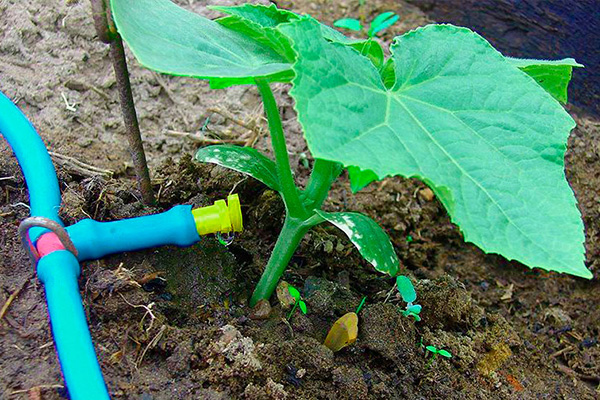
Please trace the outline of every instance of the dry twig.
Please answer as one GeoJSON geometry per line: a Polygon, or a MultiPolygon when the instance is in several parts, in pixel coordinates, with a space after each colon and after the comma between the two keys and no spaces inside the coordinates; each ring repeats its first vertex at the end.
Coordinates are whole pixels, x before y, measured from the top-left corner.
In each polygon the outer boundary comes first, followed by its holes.
{"type": "Polygon", "coordinates": [[[52,385],[40,385],[30,388],[26,389],[18,390],[11,392],[11,395],[23,394],[24,393],[29,393],[33,390],[35,390],[40,389],[38,390],[47,389],[59,389],[64,388],[64,386],[59,384],[54,384],[52,385]]]}
{"type": "Polygon", "coordinates": [[[68,156],[54,152],[49,152],[54,162],[64,167],[71,172],[74,172],[82,176],[89,177],[101,176],[106,178],[110,178],[114,175],[114,171],[109,170],[96,167],[89,164],[83,162],[73,157],[68,156]]]}
{"type": "Polygon", "coordinates": [[[155,347],[158,344],[166,330],[167,326],[166,325],[162,325],[159,331],[155,337],[149,342],[140,355],[136,361],[136,368],[139,368],[144,357],[148,350],[155,347]]]}
{"type": "Polygon", "coordinates": [[[34,277],[35,273],[31,273],[21,284],[8,298],[5,303],[0,310],[0,321],[2,320],[6,313],[7,313],[8,309],[14,300],[26,286],[30,280],[34,277]]]}

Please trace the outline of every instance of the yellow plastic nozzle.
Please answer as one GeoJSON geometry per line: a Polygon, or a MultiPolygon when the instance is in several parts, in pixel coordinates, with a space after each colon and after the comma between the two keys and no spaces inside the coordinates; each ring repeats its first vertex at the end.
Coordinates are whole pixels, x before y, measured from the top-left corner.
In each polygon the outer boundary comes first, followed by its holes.
{"type": "Polygon", "coordinates": [[[198,234],[201,235],[220,232],[225,233],[233,231],[240,232],[243,228],[240,202],[237,194],[228,196],[229,205],[223,200],[216,200],[212,206],[203,207],[191,210],[192,212],[198,234]]]}
{"type": "Polygon", "coordinates": [[[234,232],[241,232],[243,229],[243,223],[241,210],[241,206],[238,194],[228,195],[228,207],[230,218],[232,228],[234,232]]]}

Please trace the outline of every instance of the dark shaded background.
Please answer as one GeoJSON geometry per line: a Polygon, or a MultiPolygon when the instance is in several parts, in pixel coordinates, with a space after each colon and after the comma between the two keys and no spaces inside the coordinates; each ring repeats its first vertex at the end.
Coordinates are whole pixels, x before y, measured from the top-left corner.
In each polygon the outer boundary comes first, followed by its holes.
{"type": "Polygon", "coordinates": [[[515,57],[553,59],[572,57],[587,68],[574,68],[573,79],[569,91],[569,103],[576,105],[597,116],[600,115],[600,20],[600,0],[407,0],[423,10],[437,22],[445,22],[468,27],[475,30],[487,39],[499,50],[506,55],[515,57]]]}

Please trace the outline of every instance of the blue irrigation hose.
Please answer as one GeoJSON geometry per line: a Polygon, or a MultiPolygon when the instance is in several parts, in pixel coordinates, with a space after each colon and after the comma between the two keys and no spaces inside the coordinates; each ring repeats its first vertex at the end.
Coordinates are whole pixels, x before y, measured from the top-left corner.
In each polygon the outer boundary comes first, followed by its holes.
{"type": "Polygon", "coordinates": [[[0,92],[0,131],[11,147],[17,159],[25,177],[30,199],[31,215],[45,217],[63,225],[58,215],[61,199],[57,177],[50,157],[43,142],[32,125],[18,107],[12,103],[10,99],[0,92]]]}
{"type": "MultiPolygon", "coordinates": [[[[80,267],[74,255],[67,251],[57,251],[40,258],[37,269],[39,279],[44,283],[53,335],[66,386],[72,400],[105,400],[110,398],[100,370],[83,310],[77,282],[80,271],[80,267]]],[[[61,200],[57,177],[52,162],[43,142],[31,124],[23,114],[4,94],[0,92],[0,131],[13,150],[25,177],[30,197],[31,215],[45,217],[63,225],[58,215],[61,200]]],[[[31,232],[32,239],[36,236],[31,232]]]]}
{"type": "Polygon", "coordinates": [[[89,219],[82,220],[66,229],[75,247],[78,251],[78,257],[79,261],[98,259],[111,254],[148,248],[171,244],[184,247],[192,245],[200,240],[192,213],[192,205],[180,205],[172,208],[168,211],[163,213],[110,222],[99,222],[89,219]]]}
{"type": "Polygon", "coordinates": [[[50,253],[39,260],[37,267],[37,273],[40,280],[44,285],[55,345],[65,382],[71,399],[76,400],[103,400],[109,397],[102,373],[96,358],[80,296],[77,279],[80,273],[80,267],[77,259],[70,251],[63,250],[50,253]]]}

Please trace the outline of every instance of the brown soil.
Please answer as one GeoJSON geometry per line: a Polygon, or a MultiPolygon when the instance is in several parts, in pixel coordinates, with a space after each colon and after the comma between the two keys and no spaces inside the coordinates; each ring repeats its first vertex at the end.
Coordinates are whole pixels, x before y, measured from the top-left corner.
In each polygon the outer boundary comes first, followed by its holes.
{"type": "MultiPolygon", "coordinates": [[[[133,59],[129,60],[134,93],[156,191],[160,192],[159,205],[151,210],[138,204],[107,48],[96,40],[87,1],[46,2],[9,0],[0,4],[0,90],[16,101],[37,128],[51,151],[115,172],[112,178],[94,176],[56,158],[64,205],[60,215],[68,225],[88,216],[103,221],[148,214],[179,204],[206,205],[235,189],[243,200],[246,231],[226,249],[211,237],[188,249],[169,247],[117,255],[84,264],[80,285],[98,357],[112,396],[125,399],[275,399],[520,398],[597,399],[600,380],[600,287],[597,279],[590,281],[532,270],[498,256],[485,254],[463,240],[437,200],[428,200],[422,183],[398,178],[387,179],[352,196],[345,176],[335,185],[325,208],[361,211],[376,219],[389,232],[406,273],[416,278],[423,320],[417,324],[398,313],[399,299],[384,300],[394,281],[374,272],[335,228],[324,226],[311,231],[299,248],[284,279],[302,289],[309,311],[307,317],[297,313],[288,325],[275,297],[269,320],[250,320],[246,301],[267,260],[282,221],[283,206],[277,195],[253,180],[217,167],[198,165],[189,158],[198,144],[171,132],[198,132],[209,118],[207,137],[221,139],[250,137],[252,130],[231,122],[235,118],[261,131],[255,147],[269,152],[259,97],[252,86],[210,92],[206,84],[192,79],[164,77],[140,68],[133,59]],[[360,328],[357,343],[335,354],[322,345],[329,326],[342,314],[353,310],[364,295],[369,299],[360,316],[360,328]],[[454,358],[430,360],[420,343],[450,350],[454,358]],[[135,282],[156,271],[166,278],[166,285],[140,285],[135,282]],[[144,317],[145,310],[151,303],[154,318],[144,317]]],[[[16,235],[18,222],[28,216],[28,198],[23,178],[5,141],[0,144],[0,306],[19,286],[23,288],[0,323],[0,399],[29,398],[27,390],[39,386],[44,400],[64,398],[63,384],[49,329],[43,287],[37,282],[16,235]]],[[[585,221],[588,268],[597,274],[599,267],[600,123],[571,109],[578,126],[570,137],[566,174],[574,189],[585,221]]],[[[305,182],[309,171],[301,161],[306,150],[285,86],[277,88],[298,181],[305,182]]],[[[328,23],[344,15],[356,15],[355,1],[285,0],[278,5],[310,14],[328,23]]],[[[387,10],[397,11],[403,19],[384,39],[428,22],[426,14],[400,1],[369,1],[369,14],[387,10]]],[[[213,17],[203,1],[187,2],[186,7],[213,17]]]]}

